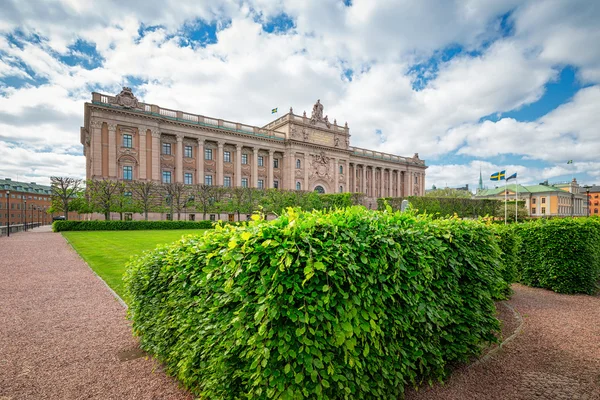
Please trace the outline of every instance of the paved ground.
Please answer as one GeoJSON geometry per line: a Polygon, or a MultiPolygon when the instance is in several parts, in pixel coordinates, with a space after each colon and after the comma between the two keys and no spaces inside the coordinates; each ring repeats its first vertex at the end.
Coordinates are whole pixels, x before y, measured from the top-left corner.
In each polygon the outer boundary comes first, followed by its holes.
{"type": "Polygon", "coordinates": [[[137,342],[132,336],[125,310],[114,298],[104,285],[70,247],[60,234],[49,233],[47,228],[40,228],[32,232],[20,233],[0,238],[0,400],[35,399],[183,399],[192,397],[179,389],[176,382],[164,374],[157,363],[144,357],[123,361],[127,358],[139,356],[134,350],[137,342]]]}
{"type": "MultiPolygon", "coordinates": [[[[42,228],[32,232],[15,234],[9,238],[0,238],[0,400],[33,399],[182,399],[191,397],[177,388],[177,384],[165,375],[152,359],[135,358],[136,340],[132,338],[125,312],[102,283],[76,254],[59,234],[50,233],[42,228]]],[[[522,333],[487,361],[456,370],[446,384],[407,393],[407,399],[454,399],[458,400],[511,399],[600,400],[600,297],[559,295],[548,291],[515,285],[515,293],[509,303],[523,318],[522,333]]],[[[507,336],[517,324],[506,310],[500,313],[510,326],[502,331],[507,336]]]]}
{"type": "Polygon", "coordinates": [[[445,385],[437,385],[433,388],[409,393],[406,399],[449,400],[489,399],[556,400],[600,400],[600,297],[561,295],[541,289],[530,288],[520,285],[514,285],[515,294],[509,302],[523,318],[522,332],[490,359],[484,363],[457,370],[445,385]]]}

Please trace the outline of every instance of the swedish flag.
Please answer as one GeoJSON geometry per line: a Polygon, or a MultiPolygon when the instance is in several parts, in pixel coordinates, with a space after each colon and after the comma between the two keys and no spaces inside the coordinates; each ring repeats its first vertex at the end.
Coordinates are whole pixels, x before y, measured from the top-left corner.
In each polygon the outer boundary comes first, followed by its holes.
{"type": "Polygon", "coordinates": [[[490,180],[495,181],[505,180],[505,170],[502,170],[502,171],[494,173],[490,176],[490,180]]]}
{"type": "Polygon", "coordinates": [[[278,108],[273,108],[271,111],[272,114],[274,114],[278,112],[278,108]]]}

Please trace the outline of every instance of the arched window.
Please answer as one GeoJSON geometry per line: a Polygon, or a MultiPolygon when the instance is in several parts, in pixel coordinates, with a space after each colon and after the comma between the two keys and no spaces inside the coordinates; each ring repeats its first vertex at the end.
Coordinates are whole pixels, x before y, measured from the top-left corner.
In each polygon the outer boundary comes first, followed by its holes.
{"type": "Polygon", "coordinates": [[[343,174],[343,167],[341,164],[339,167],[339,173],[342,174],[343,174]]]}
{"type": "Polygon", "coordinates": [[[296,161],[296,169],[300,169],[301,167],[301,161],[302,160],[298,159],[296,161]]]}
{"type": "Polygon", "coordinates": [[[594,209],[594,214],[598,214],[598,209],[594,209]]]}
{"type": "Polygon", "coordinates": [[[342,193],[343,191],[343,186],[339,186],[339,193],[342,193]]]}
{"type": "Polygon", "coordinates": [[[314,191],[321,194],[324,194],[325,192],[324,188],[321,186],[319,185],[315,187],[314,191]]]}
{"type": "Polygon", "coordinates": [[[296,184],[296,190],[301,190],[301,184],[302,183],[298,182],[296,184]]]}

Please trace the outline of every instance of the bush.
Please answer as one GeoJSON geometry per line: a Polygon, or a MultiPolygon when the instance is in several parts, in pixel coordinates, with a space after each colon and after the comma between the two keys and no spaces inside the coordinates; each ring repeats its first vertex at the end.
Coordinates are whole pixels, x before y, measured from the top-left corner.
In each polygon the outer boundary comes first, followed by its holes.
{"type": "Polygon", "coordinates": [[[520,253],[520,278],[523,283],[530,286],[546,288],[559,293],[580,293],[593,294],[597,289],[597,285],[600,278],[600,220],[593,218],[564,218],[558,219],[540,220],[518,225],[517,231],[522,241],[520,253]]]}
{"type": "Polygon", "coordinates": [[[111,230],[161,230],[184,229],[210,229],[214,227],[214,222],[205,220],[199,221],[106,221],[102,220],[80,221],[70,221],[64,220],[53,222],[52,228],[54,232],[69,231],[88,231],[111,230]]]}
{"type": "Polygon", "coordinates": [[[495,224],[490,226],[496,236],[501,251],[500,258],[500,272],[506,284],[498,289],[502,299],[511,294],[510,284],[519,281],[518,273],[520,262],[520,256],[521,238],[516,231],[515,225],[503,225],[495,224]]]}
{"type": "Polygon", "coordinates": [[[289,210],[276,220],[252,222],[244,227],[218,227],[202,236],[190,236],[137,258],[129,266],[125,276],[126,296],[135,333],[139,335],[142,348],[157,356],[192,392],[211,399],[324,398],[396,399],[403,394],[405,384],[416,385],[425,380],[444,377],[449,363],[464,361],[479,353],[484,342],[495,341],[494,333],[499,329],[491,289],[503,283],[498,271],[499,249],[491,230],[478,221],[438,220],[406,213],[374,212],[357,206],[328,213],[317,211],[311,213],[289,210]]]}

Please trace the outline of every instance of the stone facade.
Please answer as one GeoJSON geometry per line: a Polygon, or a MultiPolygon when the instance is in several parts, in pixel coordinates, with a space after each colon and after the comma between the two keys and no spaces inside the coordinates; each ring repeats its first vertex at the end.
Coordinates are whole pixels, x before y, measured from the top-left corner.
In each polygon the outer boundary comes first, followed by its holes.
{"type": "Polygon", "coordinates": [[[80,133],[86,159],[86,175],[88,179],[102,178],[165,181],[219,185],[242,186],[318,191],[326,193],[347,192],[363,192],[369,198],[396,196],[424,195],[426,163],[416,154],[412,157],[403,157],[350,146],[350,137],[348,125],[339,126],[336,120],[330,121],[320,101],[315,104],[310,116],[294,114],[292,110],[263,127],[252,126],[164,108],[140,102],[128,87],[115,97],[92,92],[92,102],[85,104],[85,121],[80,133]]]}

